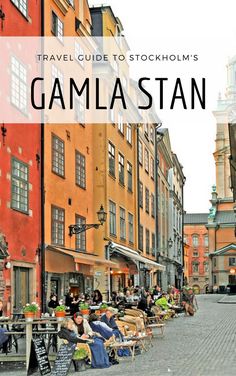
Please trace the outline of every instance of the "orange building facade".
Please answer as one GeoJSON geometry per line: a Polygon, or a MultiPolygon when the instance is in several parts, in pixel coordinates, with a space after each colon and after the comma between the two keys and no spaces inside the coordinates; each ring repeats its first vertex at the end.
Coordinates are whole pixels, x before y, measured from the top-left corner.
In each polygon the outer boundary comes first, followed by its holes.
{"type": "MultiPolygon", "coordinates": [[[[51,293],[56,293],[59,298],[64,298],[65,294],[71,291],[76,295],[85,291],[90,292],[93,288],[94,265],[106,262],[97,256],[99,251],[94,249],[94,229],[75,235],[69,236],[69,226],[76,224],[80,225],[97,222],[96,211],[100,209],[94,206],[93,161],[93,126],[81,123],[75,124],[45,124],[44,129],[44,143],[45,159],[44,180],[45,202],[44,206],[45,220],[45,272],[44,281],[46,294],[44,302],[48,301],[51,293]]],[[[46,1],[44,10],[45,18],[45,36],[55,36],[55,42],[60,44],[65,36],[74,36],[79,37],[91,35],[91,19],[87,1],[73,1],[69,2],[61,0],[55,1],[46,1]]],[[[56,77],[66,82],[70,74],[69,70],[60,72],[60,67],[55,63],[52,67],[52,79],[56,77]]],[[[83,67],[77,63],[76,70],[82,73],[83,67]]],[[[84,110],[80,102],[79,107],[80,112],[84,110]]]]}

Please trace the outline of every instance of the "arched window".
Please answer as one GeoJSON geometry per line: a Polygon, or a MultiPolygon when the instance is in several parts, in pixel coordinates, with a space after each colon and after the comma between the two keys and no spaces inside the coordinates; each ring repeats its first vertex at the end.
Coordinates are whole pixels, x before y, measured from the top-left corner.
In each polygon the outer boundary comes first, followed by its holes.
{"type": "Polygon", "coordinates": [[[205,273],[209,272],[209,262],[208,261],[204,261],[204,271],[205,273]]]}
{"type": "Polygon", "coordinates": [[[198,247],[199,243],[199,236],[195,234],[195,235],[192,236],[192,239],[193,247],[198,247]]]}
{"type": "Polygon", "coordinates": [[[209,246],[209,240],[208,235],[204,235],[204,246],[207,247],[209,246]]]}
{"type": "Polygon", "coordinates": [[[199,262],[194,261],[193,263],[192,261],[192,272],[194,273],[198,273],[199,271],[199,262]]]}

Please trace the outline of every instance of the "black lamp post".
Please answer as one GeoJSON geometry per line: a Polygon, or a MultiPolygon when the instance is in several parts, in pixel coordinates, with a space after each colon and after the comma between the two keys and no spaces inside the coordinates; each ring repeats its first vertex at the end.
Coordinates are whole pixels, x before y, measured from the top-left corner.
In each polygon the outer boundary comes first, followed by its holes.
{"type": "Polygon", "coordinates": [[[72,235],[81,233],[86,231],[89,229],[93,228],[98,229],[100,225],[102,225],[106,222],[107,214],[104,209],[102,204],[100,208],[100,209],[97,213],[98,221],[101,223],[91,224],[80,224],[70,225],[69,228],[69,236],[72,237],[72,235]]]}

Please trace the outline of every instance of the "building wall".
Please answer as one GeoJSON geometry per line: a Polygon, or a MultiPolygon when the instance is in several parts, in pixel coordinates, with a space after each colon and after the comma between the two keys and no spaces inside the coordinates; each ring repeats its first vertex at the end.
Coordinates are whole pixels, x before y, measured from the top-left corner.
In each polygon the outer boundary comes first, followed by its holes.
{"type": "MultiPolygon", "coordinates": [[[[141,250],[141,244],[138,244],[139,249],[145,257],[156,260],[156,215],[157,217],[156,208],[155,175],[155,147],[154,143],[155,137],[155,126],[147,123],[139,127],[139,143],[141,143],[143,152],[142,163],[139,162],[139,184],[142,183],[143,191],[142,198],[140,197],[142,203],[142,207],[139,203],[140,226],[143,228],[143,245],[141,250]],[[145,153],[148,152],[148,164],[149,165],[145,166],[145,153]],[[153,233],[155,237],[154,246],[152,246],[152,239],[153,233]],[[146,192],[148,192],[148,202],[146,205],[147,198],[146,192]],[[147,231],[149,231],[149,242],[148,239],[148,235],[147,231]]],[[[152,278],[147,282],[147,276],[144,271],[140,283],[143,285],[151,285],[156,284],[157,281],[152,278]]],[[[136,229],[139,233],[140,228],[136,229]]],[[[153,277],[152,273],[150,277],[153,277]]]]}
{"type": "MultiPolygon", "coordinates": [[[[8,246],[10,269],[3,268],[3,279],[5,287],[4,296],[0,297],[4,299],[8,315],[12,313],[16,310],[20,310],[24,304],[33,301],[38,301],[40,304],[41,288],[41,273],[39,261],[41,241],[41,193],[40,176],[41,172],[40,155],[41,146],[40,141],[40,125],[34,124],[7,124],[5,127],[7,131],[5,141],[2,137],[0,144],[0,232],[5,235],[8,246]],[[25,214],[11,208],[11,164],[12,156],[28,165],[29,177],[28,181],[29,185],[29,211],[25,214]],[[29,292],[29,296],[16,297],[16,288],[15,279],[16,269],[27,271],[29,278],[22,287],[29,292]],[[17,298],[18,306],[14,306],[15,297],[17,298]],[[36,160],[36,155],[39,155],[39,164],[36,160]]],[[[26,18],[10,0],[2,4],[2,10],[5,14],[5,18],[0,29],[0,37],[7,36],[39,36],[41,32],[40,2],[35,0],[28,2],[28,9],[26,18]]],[[[21,56],[27,59],[27,57],[22,49],[21,56]]],[[[19,283],[23,283],[21,272],[19,283]]]]}
{"type": "Polygon", "coordinates": [[[202,293],[206,293],[206,288],[209,284],[209,271],[206,271],[204,267],[204,263],[209,263],[209,249],[205,242],[205,237],[208,237],[208,232],[204,224],[198,225],[200,224],[195,224],[191,225],[185,224],[184,227],[184,231],[185,241],[189,247],[188,253],[188,257],[189,285],[195,287],[195,289],[202,293]],[[194,247],[193,238],[194,235],[198,237],[198,245],[194,247]],[[197,272],[194,271],[193,263],[198,263],[199,267],[197,272]]]}
{"type": "MultiPolygon", "coordinates": [[[[84,217],[87,224],[98,222],[96,213],[100,207],[94,208],[93,187],[93,125],[75,123],[77,124],[46,124],[44,137],[45,141],[45,210],[45,241],[46,245],[58,246],[58,244],[53,244],[52,233],[52,205],[65,210],[64,231],[64,240],[63,247],[76,251],[76,235],[69,236],[69,226],[76,223],[76,215],[84,217]],[[64,156],[65,170],[63,178],[52,171],[52,138],[54,135],[64,142],[64,156]],[[76,150],[85,157],[85,173],[86,187],[82,188],[76,184],[76,167],[75,156],[76,150]]],[[[45,3],[45,36],[52,37],[52,13],[53,11],[63,24],[63,37],[75,36],[80,37],[90,35],[91,29],[91,19],[88,5],[86,0],[78,0],[74,1],[74,7],[70,6],[67,2],[59,0],[55,1],[46,0],[45,3]],[[77,30],[75,29],[76,19],[81,22],[77,30]]],[[[87,276],[91,276],[91,270],[84,266],[78,255],[75,262],[72,256],[64,256],[64,262],[66,266],[67,274],[62,273],[55,262],[53,271],[51,260],[56,254],[47,249],[46,254],[46,269],[47,301],[49,298],[50,292],[50,282],[52,278],[59,279],[60,290],[59,292],[62,297],[67,293],[70,288],[69,281],[69,273],[75,273],[83,275],[82,279],[86,280],[87,276]]],[[[85,233],[87,253],[100,253],[94,247],[94,229],[91,229],[85,233]]],[[[83,67],[75,61],[75,68],[79,74],[83,75],[83,67]]],[[[70,69],[63,71],[64,83],[70,78],[70,69]]],[[[86,64],[86,73],[91,74],[92,65],[86,64]]],[[[83,289],[82,285],[75,289],[77,295],[83,289]]],[[[55,43],[58,37],[55,36],[55,43]]],[[[86,48],[83,53],[87,53],[86,48]]]]}

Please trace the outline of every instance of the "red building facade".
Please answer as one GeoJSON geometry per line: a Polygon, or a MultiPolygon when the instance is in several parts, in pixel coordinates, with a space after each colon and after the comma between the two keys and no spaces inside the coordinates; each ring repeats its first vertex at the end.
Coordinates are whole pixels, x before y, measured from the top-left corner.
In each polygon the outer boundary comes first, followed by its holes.
{"type": "MultiPolygon", "coordinates": [[[[4,299],[4,308],[7,314],[13,313],[21,310],[26,303],[34,301],[40,302],[41,290],[40,283],[41,277],[40,263],[41,229],[41,129],[40,124],[2,124],[0,137],[0,299],[4,299]]],[[[3,1],[1,5],[2,13],[0,32],[0,37],[7,36],[41,36],[41,2],[36,0],[12,0],[10,1],[3,1]]],[[[14,111],[27,111],[27,105],[24,107],[24,90],[28,89],[27,74],[27,62],[9,53],[8,71],[10,83],[14,77],[15,87],[6,89],[10,94],[10,100],[14,105],[14,111]]]]}
{"type": "Polygon", "coordinates": [[[188,253],[188,284],[193,287],[196,293],[204,293],[208,291],[209,287],[209,249],[208,230],[206,227],[208,218],[208,214],[199,214],[186,214],[184,218],[184,237],[185,243],[189,246],[188,253]]]}

